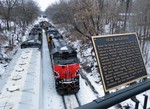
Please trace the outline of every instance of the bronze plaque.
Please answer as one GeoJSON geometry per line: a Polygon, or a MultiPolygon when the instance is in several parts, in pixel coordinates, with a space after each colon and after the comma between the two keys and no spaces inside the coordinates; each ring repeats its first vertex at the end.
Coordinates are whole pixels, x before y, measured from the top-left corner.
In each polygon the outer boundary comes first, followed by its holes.
{"type": "Polygon", "coordinates": [[[137,80],[147,77],[147,74],[145,66],[143,60],[142,56],[138,42],[137,37],[135,33],[131,34],[132,33],[128,34],[120,34],[101,36],[92,36],[92,40],[94,47],[99,68],[105,92],[112,90],[124,85],[129,84],[137,80]]]}

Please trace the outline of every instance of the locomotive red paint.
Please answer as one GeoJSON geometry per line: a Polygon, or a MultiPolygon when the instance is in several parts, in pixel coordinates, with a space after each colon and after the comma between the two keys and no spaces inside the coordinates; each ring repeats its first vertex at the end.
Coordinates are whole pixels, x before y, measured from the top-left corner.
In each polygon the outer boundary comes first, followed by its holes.
{"type": "Polygon", "coordinates": [[[62,95],[66,94],[70,94],[77,93],[80,88],[79,85],[79,76],[80,78],[79,71],[80,65],[78,60],[76,51],[69,46],[67,45],[62,36],[55,28],[51,25],[49,29],[48,28],[46,35],[47,33],[48,45],[49,43],[50,54],[52,62],[53,69],[55,80],[55,86],[58,93],[62,95]]]}
{"type": "MultiPolygon", "coordinates": [[[[64,55],[65,54],[61,53],[65,51],[60,51],[58,52],[60,53],[56,52],[54,48],[51,52],[51,56],[52,60],[53,68],[55,79],[55,84],[57,92],[62,95],[67,94],[73,93],[77,93],[80,88],[79,87],[79,68],[80,66],[78,62],[77,57],[75,52],[69,53],[68,54],[68,55],[71,54],[71,59],[67,58],[70,56],[65,56],[65,57],[64,59],[64,55]],[[59,54],[59,59],[57,56],[59,54]]],[[[66,55],[66,50],[65,53],[66,55]]]]}
{"type": "Polygon", "coordinates": [[[74,78],[80,75],[78,74],[77,73],[79,69],[79,64],[68,64],[66,65],[55,65],[53,69],[54,69],[54,73],[55,72],[60,76],[55,76],[56,80],[57,78],[64,79],[69,79],[74,78]]]}

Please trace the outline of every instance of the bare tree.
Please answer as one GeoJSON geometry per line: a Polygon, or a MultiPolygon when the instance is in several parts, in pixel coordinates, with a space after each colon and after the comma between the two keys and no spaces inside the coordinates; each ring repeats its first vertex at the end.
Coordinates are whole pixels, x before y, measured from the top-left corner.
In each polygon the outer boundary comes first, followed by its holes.
{"type": "Polygon", "coordinates": [[[11,19],[11,12],[14,8],[17,3],[17,0],[1,0],[0,3],[1,8],[2,10],[2,14],[5,20],[6,20],[7,26],[7,30],[10,30],[9,22],[11,19]]]}
{"type": "Polygon", "coordinates": [[[137,0],[66,0],[60,0],[60,2],[49,7],[46,11],[47,15],[55,22],[68,25],[72,25],[69,27],[71,27],[83,36],[89,36],[102,34],[106,34],[105,30],[110,31],[108,32],[107,33],[116,33],[133,32],[137,32],[139,37],[141,37],[138,39],[142,39],[141,36],[144,37],[143,41],[144,43],[144,40],[150,37],[149,32],[150,20],[150,11],[149,6],[150,8],[149,2],[150,4],[149,0],[143,0],[145,1],[137,0]],[[107,28],[104,27],[108,26],[107,27],[107,28]]]}
{"type": "Polygon", "coordinates": [[[1,16],[6,22],[7,30],[10,30],[10,24],[8,24],[12,21],[16,24],[18,24],[23,27],[24,25],[24,29],[29,23],[31,23],[36,19],[39,14],[40,11],[39,8],[36,3],[32,0],[1,0],[0,2],[0,6],[1,12],[0,10],[1,16]]]}
{"type": "Polygon", "coordinates": [[[103,34],[105,29],[105,25],[109,23],[110,27],[110,33],[113,33],[119,31],[118,22],[118,17],[119,13],[118,8],[119,10],[120,1],[118,0],[78,0],[71,0],[67,2],[65,0],[61,0],[59,4],[55,4],[55,5],[49,7],[46,11],[48,15],[51,15],[52,20],[58,22],[70,24],[74,27],[74,29],[84,36],[89,36],[103,34]]]}
{"type": "Polygon", "coordinates": [[[150,17],[150,4],[149,0],[139,1],[141,0],[136,0],[133,5],[133,10],[132,8],[134,15],[132,16],[131,23],[132,24],[131,28],[138,33],[139,38],[142,49],[143,52],[144,50],[144,48],[146,40],[149,40],[150,32],[150,19],[149,21],[150,17]]]}
{"type": "Polygon", "coordinates": [[[25,27],[31,23],[39,16],[39,12],[40,12],[39,8],[36,3],[31,0],[32,1],[21,0],[20,1],[16,7],[14,11],[14,16],[16,16],[16,20],[21,27],[25,27]]]}
{"type": "Polygon", "coordinates": [[[84,36],[90,36],[95,35],[102,34],[103,30],[103,28],[104,18],[101,17],[104,17],[103,10],[104,12],[104,0],[86,0],[74,0],[66,2],[63,0],[61,0],[60,3],[52,7],[50,7],[47,9],[47,13],[49,13],[51,9],[56,9],[54,13],[51,15],[53,15],[52,19],[54,19],[60,22],[67,23],[73,26],[76,31],[77,31],[84,36]],[[57,5],[57,9],[56,7],[57,5]]]}
{"type": "MultiPolygon", "coordinates": [[[[0,13],[0,17],[4,19],[2,20],[7,23],[6,24],[7,30],[13,30],[11,29],[13,26],[14,33],[15,31],[16,26],[18,26],[20,27],[20,33],[22,33],[22,35],[25,31],[26,26],[27,26],[33,22],[39,15],[39,8],[36,3],[31,0],[1,0],[0,3],[0,9],[1,9],[0,13]],[[13,23],[13,25],[9,25],[11,24],[13,23]]],[[[13,44],[14,36],[13,34],[9,36],[10,47],[13,49],[13,44]]],[[[17,39],[20,39],[18,34],[17,39]]]]}

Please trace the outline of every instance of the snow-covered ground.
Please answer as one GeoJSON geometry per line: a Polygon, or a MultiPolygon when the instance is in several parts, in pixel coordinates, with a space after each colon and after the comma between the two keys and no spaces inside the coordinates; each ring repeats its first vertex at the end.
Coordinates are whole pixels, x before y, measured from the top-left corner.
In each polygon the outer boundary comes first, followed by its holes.
{"type": "MultiPolygon", "coordinates": [[[[52,68],[50,56],[47,44],[46,36],[43,30],[43,37],[42,56],[42,60],[41,64],[42,68],[42,72],[41,76],[42,80],[42,89],[40,90],[41,92],[41,99],[39,104],[41,105],[41,109],[72,109],[77,107],[91,102],[99,97],[105,96],[104,95],[103,87],[101,81],[100,74],[98,73],[97,64],[94,54],[92,50],[92,46],[88,44],[83,46],[82,41],[78,40],[74,42],[72,42],[67,39],[66,40],[70,45],[76,49],[78,53],[78,57],[80,61],[81,65],[81,70],[80,68],[81,73],[80,80],[80,89],[78,93],[74,95],[75,94],[72,95],[62,96],[57,93],[55,87],[54,77],[52,68]]],[[[148,99],[148,103],[147,107],[150,107],[150,91],[146,91],[139,95],[137,95],[137,98],[140,102],[139,109],[142,109],[144,97],[143,94],[145,94],[149,96],[148,99]]],[[[130,107],[130,109],[134,109],[134,107],[135,103],[129,99],[121,103],[122,107],[129,105],[130,107]]],[[[6,64],[0,64],[0,78],[1,80],[1,75],[4,73],[6,64]]],[[[150,75],[150,61],[148,61],[149,62],[146,65],[147,71],[150,75]]],[[[115,106],[113,107],[110,108],[112,109],[117,109],[115,106]]],[[[64,32],[64,28],[62,32],[62,30],[60,30],[62,34],[64,32]]],[[[34,23],[36,24],[39,22],[37,21],[34,23]]],[[[32,28],[30,27],[27,29],[29,30],[32,28]]],[[[150,47],[150,43],[148,46],[150,47]]],[[[25,33],[28,34],[28,33],[29,32],[25,33]]],[[[41,18],[40,21],[42,20],[41,18]]],[[[150,60],[150,55],[149,58],[150,60]]]]}

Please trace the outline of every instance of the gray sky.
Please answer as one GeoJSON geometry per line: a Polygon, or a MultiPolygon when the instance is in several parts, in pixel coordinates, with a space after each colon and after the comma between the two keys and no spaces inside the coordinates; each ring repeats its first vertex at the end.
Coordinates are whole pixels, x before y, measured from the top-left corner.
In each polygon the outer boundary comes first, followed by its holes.
{"type": "Polygon", "coordinates": [[[60,0],[35,0],[33,1],[37,2],[40,7],[42,11],[46,11],[45,10],[49,5],[58,1],[60,0]]]}

